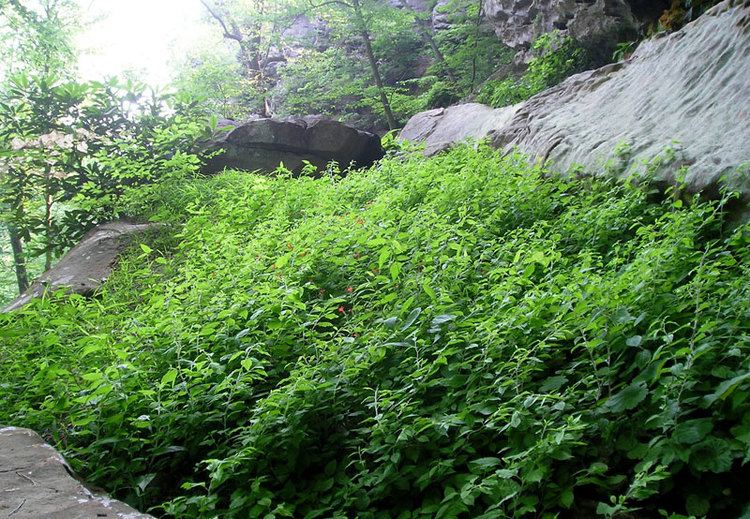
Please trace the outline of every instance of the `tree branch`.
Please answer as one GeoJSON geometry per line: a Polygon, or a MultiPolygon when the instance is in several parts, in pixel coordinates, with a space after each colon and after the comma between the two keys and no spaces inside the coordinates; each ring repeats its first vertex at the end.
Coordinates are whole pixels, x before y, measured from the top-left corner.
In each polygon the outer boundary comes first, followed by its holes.
{"type": "Polygon", "coordinates": [[[315,10],[328,5],[339,5],[350,9],[354,7],[353,5],[341,0],[330,0],[317,4],[316,4],[311,0],[309,0],[309,4],[311,9],[315,10]]]}
{"type": "Polygon", "coordinates": [[[206,0],[199,0],[207,10],[212,17],[220,24],[224,32],[224,36],[225,38],[234,40],[238,42],[242,42],[243,38],[241,34],[237,28],[233,27],[234,30],[230,32],[230,31],[226,23],[220,14],[214,9],[210,5],[206,0]]]}

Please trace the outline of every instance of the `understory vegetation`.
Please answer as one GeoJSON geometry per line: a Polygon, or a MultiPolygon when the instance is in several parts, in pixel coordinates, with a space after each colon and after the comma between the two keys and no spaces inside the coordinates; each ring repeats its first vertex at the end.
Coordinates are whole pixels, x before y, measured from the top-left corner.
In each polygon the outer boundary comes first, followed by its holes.
{"type": "Polygon", "coordinates": [[[333,168],[320,178],[267,177],[229,171],[214,178],[179,178],[137,188],[123,200],[124,212],[166,225],[131,248],[96,300],[56,294],[0,318],[0,422],[34,428],[53,441],[86,480],[145,510],[177,517],[736,517],[748,513],[747,462],[750,457],[750,283],[750,226],[728,223],[721,204],[654,194],[644,179],[639,186],[597,180],[551,178],[516,155],[504,158],[486,148],[463,147],[431,159],[403,151],[371,169],[340,177],[333,168]]]}
{"type": "Polygon", "coordinates": [[[557,84],[572,74],[586,69],[588,64],[587,52],[571,38],[562,35],[557,30],[540,36],[533,44],[531,51],[534,56],[529,62],[527,69],[521,77],[507,77],[500,80],[488,80],[483,86],[477,97],[478,101],[494,107],[501,107],[518,103],[524,101],[548,88],[557,84]]]}

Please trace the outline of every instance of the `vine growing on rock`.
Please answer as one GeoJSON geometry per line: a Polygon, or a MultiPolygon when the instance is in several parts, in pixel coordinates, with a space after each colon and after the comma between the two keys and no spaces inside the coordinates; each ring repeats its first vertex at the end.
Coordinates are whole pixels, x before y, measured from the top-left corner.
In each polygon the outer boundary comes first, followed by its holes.
{"type": "Polygon", "coordinates": [[[527,69],[520,78],[509,77],[498,81],[491,80],[485,83],[477,97],[479,101],[494,107],[501,107],[518,103],[526,100],[536,94],[560,82],[569,76],[584,69],[586,62],[586,55],[583,49],[571,38],[563,35],[557,31],[541,35],[532,46],[532,51],[536,56],[530,60],[527,69]]]}

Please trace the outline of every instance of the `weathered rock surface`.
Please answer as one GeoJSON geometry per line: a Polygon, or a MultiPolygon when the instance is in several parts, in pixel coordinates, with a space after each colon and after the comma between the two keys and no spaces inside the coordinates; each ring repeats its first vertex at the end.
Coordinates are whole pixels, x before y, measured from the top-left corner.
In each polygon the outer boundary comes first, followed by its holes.
{"type": "Polygon", "coordinates": [[[377,135],[359,130],[326,118],[312,116],[285,120],[271,119],[257,119],[241,124],[222,137],[212,141],[205,146],[206,152],[225,151],[208,160],[203,170],[208,173],[220,172],[224,168],[268,172],[275,170],[281,162],[288,169],[296,173],[301,172],[305,160],[322,169],[332,160],[345,167],[352,163],[360,167],[369,166],[384,155],[380,139],[377,135]]]}
{"type": "Polygon", "coordinates": [[[467,103],[446,108],[439,108],[419,113],[412,117],[400,133],[402,139],[413,142],[420,142],[425,144],[425,154],[431,155],[444,150],[454,143],[472,139],[477,140],[485,138],[494,130],[510,123],[511,119],[519,105],[498,109],[494,109],[478,103],[467,103]]]}
{"type": "Polygon", "coordinates": [[[517,148],[535,159],[548,159],[555,169],[562,171],[580,167],[592,173],[604,172],[624,176],[645,168],[644,164],[659,156],[674,155],[673,160],[665,162],[656,172],[658,181],[673,182],[680,166],[688,166],[686,182],[690,190],[715,194],[720,178],[727,173],[730,186],[750,196],[750,174],[741,166],[750,163],[750,18],[750,0],[726,0],[678,32],[644,42],[629,60],[577,75],[519,105],[494,110],[476,105],[459,105],[440,112],[435,110],[415,115],[401,132],[404,139],[426,143],[428,153],[433,153],[465,138],[489,137],[495,146],[507,151],[517,148]]]}
{"type": "Polygon", "coordinates": [[[26,429],[7,427],[0,429],[0,517],[16,519],[92,519],[96,518],[127,519],[148,519],[152,517],[138,512],[125,504],[102,495],[96,495],[71,476],[72,472],[62,456],[33,431],[26,429]]]}
{"type": "Polygon", "coordinates": [[[497,36],[507,45],[519,52],[518,57],[522,60],[533,42],[541,35],[554,30],[558,30],[574,38],[595,52],[610,53],[617,43],[634,39],[637,34],[638,23],[627,0],[595,0],[583,2],[579,0],[484,0],[484,11],[497,36]]]}
{"type": "Polygon", "coordinates": [[[61,258],[59,262],[32,284],[27,291],[8,305],[3,311],[11,311],[22,307],[34,298],[42,296],[45,291],[53,291],[64,286],[72,293],[88,296],[94,293],[102,284],[110,274],[120,254],[132,238],[155,226],[151,224],[136,224],[125,222],[113,222],[97,226],[85,235],[81,241],[61,258]]]}

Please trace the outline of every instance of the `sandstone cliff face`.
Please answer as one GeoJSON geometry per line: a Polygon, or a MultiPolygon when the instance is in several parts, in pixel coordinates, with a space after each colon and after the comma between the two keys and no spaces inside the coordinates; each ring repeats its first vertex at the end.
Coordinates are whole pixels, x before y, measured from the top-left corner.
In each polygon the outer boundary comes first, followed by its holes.
{"type": "Polygon", "coordinates": [[[683,173],[688,189],[716,196],[721,180],[750,197],[750,102],[750,0],[726,0],[678,32],[644,42],[630,59],[577,75],[519,105],[494,110],[476,105],[462,105],[441,111],[424,112],[412,118],[401,133],[404,139],[426,143],[428,153],[433,153],[465,138],[489,138],[495,146],[509,152],[516,148],[538,160],[547,160],[558,171],[578,170],[624,177],[651,169],[663,183],[674,183],[683,173]]]}
{"type": "Polygon", "coordinates": [[[507,45],[518,51],[518,57],[521,61],[529,57],[528,51],[534,40],[543,34],[554,30],[558,30],[572,37],[588,48],[594,60],[608,57],[613,49],[618,43],[634,39],[641,23],[657,19],[661,12],[669,6],[669,1],[655,0],[646,2],[637,0],[484,0],[484,12],[498,37],[507,45]]]}

